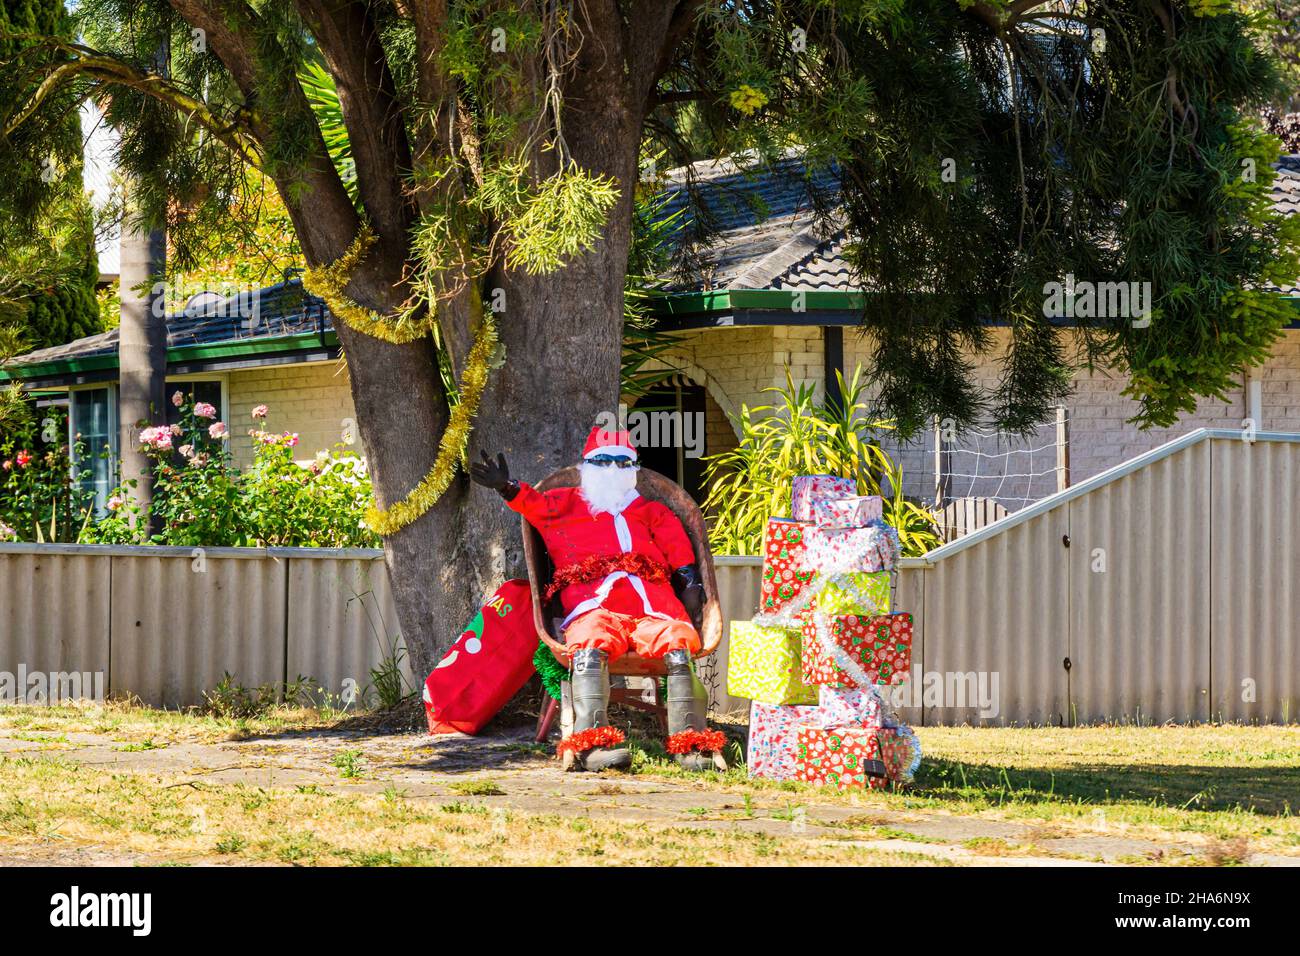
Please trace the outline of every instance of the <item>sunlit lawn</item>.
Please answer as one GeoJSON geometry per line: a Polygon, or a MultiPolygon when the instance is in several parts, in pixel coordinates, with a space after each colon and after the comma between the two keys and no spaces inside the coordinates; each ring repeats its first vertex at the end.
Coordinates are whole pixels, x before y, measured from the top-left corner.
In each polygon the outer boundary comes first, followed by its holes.
{"type": "MultiPolygon", "coordinates": [[[[118,705],[91,707],[1,707],[0,735],[43,741],[41,752],[0,757],[0,842],[92,842],[181,861],[219,858],[237,862],[369,864],[380,863],[838,863],[925,862],[920,858],[765,834],[567,818],[486,806],[472,796],[492,796],[491,791],[463,791],[466,799],[414,801],[395,790],[384,794],[342,794],[314,787],[270,789],[244,785],[179,785],[160,776],[96,769],[70,760],[77,732],[108,736],[123,751],[332,728],[357,717],[332,711],[278,709],[256,718],[236,720],[118,705]]],[[[744,794],[745,805],[767,807],[850,802],[865,809],[859,838],[889,837],[894,831],[874,810],[902,821],[933,813],[1020,821],[1053,836],[1122,835],[1211,847],[1233,841],[1255,852],[1300,855],[1300,822],[1293,813],[1300,790],[1300,727],[1192,726],[1188,727],[986,728],[918,728],[926,757],[914,785],[904,791],[838,794],[797,784],[750,781],[742,768],[693,778],[707,789],[744,794]]],[[[681,777],[652,742],[639,746],[636,773],[681,777]]],[[[996,840],[976,850],[993,855],[1001,852],[996,840]]]]}

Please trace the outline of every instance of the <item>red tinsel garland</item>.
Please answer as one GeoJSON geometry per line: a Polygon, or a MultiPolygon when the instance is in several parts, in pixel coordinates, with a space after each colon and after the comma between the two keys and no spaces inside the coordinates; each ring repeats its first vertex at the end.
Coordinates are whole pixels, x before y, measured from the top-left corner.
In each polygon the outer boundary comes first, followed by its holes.
{"type": "Polygon", "coordinates": [[[576,754],[585,752],[594,748],[601,748],[613,746],[625,742],[625,734],[614,726],[601,726],[574,733],[562,739],[557,746],[557,754],[561,755],[567,751],[572,751],[576,754]]]}
{"type": "Polygon", "coordinates": [[[622,571],[653,583],[661,583],[669,580],[671,572],[666,565],[643,553],[629,552],[620,554],[592,555],[579,562],[557,569],[551,583],[544,592],[543,600],[549,602],[555,594],[572,585],[602,580],[615,571],[622,571]]]}
{"type": "Polygon", "coordinates": [[[726,738],[723,732],[715,730],[711,731],[685,730],[672,735],[666,740],[666,748],[669,754],[684,754],[696,750],[703,752],[716,751],[720,752],[726,744],[726,738]]]}

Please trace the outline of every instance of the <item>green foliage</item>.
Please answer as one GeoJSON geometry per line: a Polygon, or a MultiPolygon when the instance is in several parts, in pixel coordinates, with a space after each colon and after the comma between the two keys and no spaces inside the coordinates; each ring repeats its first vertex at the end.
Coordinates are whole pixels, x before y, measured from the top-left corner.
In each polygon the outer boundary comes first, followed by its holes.
{"type": "Polygon", "coordinates": [[[250,688],[240,684],[228,670],[215,687],[204,692],[204,712],[218,718],[238,720],[254,718],[263,716],[280,706],[299,707],[313,706],[313,695],[318,689],[314,680],[300,676],[294,681],[286,683],[269,683],[250,688]]]}
{"type": "Polygon", "coordinates": [[[181,421],[171,430],[154,428],[141,431],[154,465],[155,486],[151,511],[160,517],[161,531],[148,541],[142,539],[143,522],[130,488],[117,488],[109,502],[109,513],[84,529],[83,542],[155,544],[189,546],[377,547],[378,541],[361,520],[371,497],[371,485],[362,460],[341,446],[334,452],[319,452],[309,467],[298,465],[292,456],[299,437],[289,433],[275,434],[260,426],[249,431],[254,445],[254,462],[246,472],[238,468],[216,421],[188,403],[181,405],[181,421]]]}
{"type": "Polygon", "coordinates": [[[359,206],[355,164],[352,156],[351,145],[334,78],[322,64],[312,61],[304,67],[300,75],[300,81],[318,123],[330,157],[351,199],[359,206]]]}
{"type": "Polygon", "coordinates": [[[903,473],[876,441],[875,433],[892,429],[890,423],[870,418],[860,368],[847,383],[840,377],[842,404],[817,404],[811,385],[795,385],[787,369],[786,387],[772,390],[779,400],[771,406],[742,407],[739,423],[741,436],[737,448],[707,458],[706,480],[710,489],[704,508],[711,516],[710,541],[717,554],[761,554],[767,518],[790,515],[792,478],[808,474],[829,474],[855,480],[860,494],[883,495],[884,520],[898,531],[905,556],[920,555],[940,544],[931,512],[902,495],[903,473]]]}
{"type": "MultiPolygon", "coordinates": [[[[27,132],[39,135],[44,149],[11,153],[0,143],[0,160],[6,160],[6,188],[0,192],[0,230],[6,238],[0,252],[0,270],[13,280],[10,292],[24,308],[18,326],[23,329],[27,350],[61,344],[101,331],[95,288],[99,276],[92,214],[82,189],[81,128],[73,97],[56,98],[34,128],[16,137],[21,144],[27,132]]],[[[42,54],[29,37],[45,34],[70,38],[71,29],[61,0],[6,0],[0,4],[0,63],[25,64],[41,60],[42,54]]],[[[26,79],[22,71],[11,70],[0,76],[0,102],[7,95],[16,95],[26,79]]]]}
{"type": "Polygon", "coordinates": [[[1032,4],[864,0],[767,8],[759,16],[738,4],[716,3],[662,88],[711,92],[662,107],[655,118],[671,155],[690,158],[708,129],[710,149],[767,160],[799,145],[812,169],[831,169],[839,179],[851,243],[846,253],[867,296],[863,319],[876,344],[870,375],[879,383],[877,407],[907,436],[939,416],[960,425],[992,419],[1011,431],[1028,429],[1068,393],[1071,373],[1079,364],[1106,363],[1128,374],[1139,425],[1169,425],[1201,396],[1222,396],[1246,366],[1264,360],[1286,314],[1260,287],[1295,279],[1296,230],[1266,203],[1277,144],[1259,132],[1257,111],[1280,91],[1266,21],[1226,3],[1119,0],[1032,4]],[[1152,283],[1151,322],[1110,314],[1070,330],[1044,316],[1045,286],[1068,275],[1084,281],[1152,283]],[[1006,319],[1012,336],[997,387],[988,390],[974,381],[971,356],[991,346],[987,319],[1006,319]],[[797,53],[788,36],[798,26],[807,48],[797,53]]]}
{"type": "MultiPolygon", "coordinates": [[[[48,408],[39,419],[29,413],[7,431],[0,431],[0,540],[18,540],[40,542],[75,542],[86,526],[94,494],[82,487],[80,480],[86,473],[74,470],[68,447],[66,414],[60,409],[48,408]]],[[[78,446],[78,460],[83,460],[86,453],[84,446],[78,446]]]]}
{"type": "Polygon", "coordinates": [[[609,177],[596,176],[575,167],[558,173],[535,185],[531,183],[528,164],[522,160],[501,163],[485,181],[479,199],[484,213],[503,222],[502,234],[508,264],[534,274],[556,270],[568,259],[589,248],[599,235],[607,214],[617,200],[618,191],[609,177]]]}

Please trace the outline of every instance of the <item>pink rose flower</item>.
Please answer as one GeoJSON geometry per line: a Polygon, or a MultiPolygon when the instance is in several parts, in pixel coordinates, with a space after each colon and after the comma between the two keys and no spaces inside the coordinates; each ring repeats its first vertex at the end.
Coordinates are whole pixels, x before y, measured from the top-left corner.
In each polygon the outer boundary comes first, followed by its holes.
{"type": "Polygon", "coordinates": [[[172,441],[173,435],[169,428],[159,426],[146,428],[141,431],[139,437],[140,444],[149,446],[157,450],[170,451],[174,445],[172,441]]]}
{"type": "Polygon", "coordinates": [[[110,498],[106,504],[107,509],[112,512],[118,511],[124,504],[124,499],[120,496],[115,495],[110,498]]]}
{"type": "Polygon", "coordinates": [[[182,406],[184,401],[184,396],[182,392],[178,390],[173,395],[171,399],[173,405],[178,408],[182,406]]]}
{"type": "Polygon", "coordinates": [[[213,405],[209,403],[200,402],[195,404],[194,409],[194,413],[196,417],[214,419],[217,417],[217,411],[213,405]]]}
{"type": "Polygon", "coordinates": [[[253,419],[265,419],[269,413],[269,407],[265,404],[259,404],[252,409],[251,415],[253,419]]]}
{"type": "Polygon", "coordinates": [[[170,426],[170,432],[173,436],[178,437],[182,435],[183,431],[182,427],[178,424],[174,424],[170,426]]]}
{"type": "Polygon", "coordinates": [[[283,442],[286,447],[296,447],[299,443],[299,435],[296,433],[291,434],[286,432],[283,436],[283,442]]]}
{"type": "Polygon", "coordinates": [[[11,539],[16,537],[16,530],[1,521],[0,520],[0,541],[11,539]]]}
{"type": "Polygon", "coordinates": [[[179,451],[181,455],[187,458],[191,457],[193,454],[193,446],[190,444],[187,444],[180,446],[179,451]]]}
{"type": "Polygon", "coordinates": [[[226,437],[229,433],[226,424],[218,421],[213,423],[208,430],[210,438],[215,439],[221,439],[226,437]]]}
{"type": "Polygon", "coordinates": [[[12,469],[13,463],[11,459],[5,459],[0,467],[3,467],[3,470],[8,471],[12,469]]]}
{"type": "Polygon", "coordinates": [[[25,450],[21,450],[16,454],[15,459],[19,468],[25,468],[30,464],[32,457],[30,453],[25,450]]]}

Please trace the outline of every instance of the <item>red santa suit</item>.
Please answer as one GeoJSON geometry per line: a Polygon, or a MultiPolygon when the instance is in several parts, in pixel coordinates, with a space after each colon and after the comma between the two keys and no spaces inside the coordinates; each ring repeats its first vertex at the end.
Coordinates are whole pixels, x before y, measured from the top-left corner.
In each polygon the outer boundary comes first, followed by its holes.
{"type": "Polygon", "coordinates": [[[678,517],[662,503],[647,500],[631,489],[615,512],[594,512],[579,488],[557,488],[542,493],[520,481],[519,490],[507,505],[526,519],[542,536],[561,582],[573,580],[559,591],[566,645],[571,648],[594,647],[606,651],[612,660],[633,648],[642,656],[659,657],[671,650],[684,649],[694,653],[700,649],[700,638],[669,580],[672,570],[695,563],[694,549],[678,517]]]}

